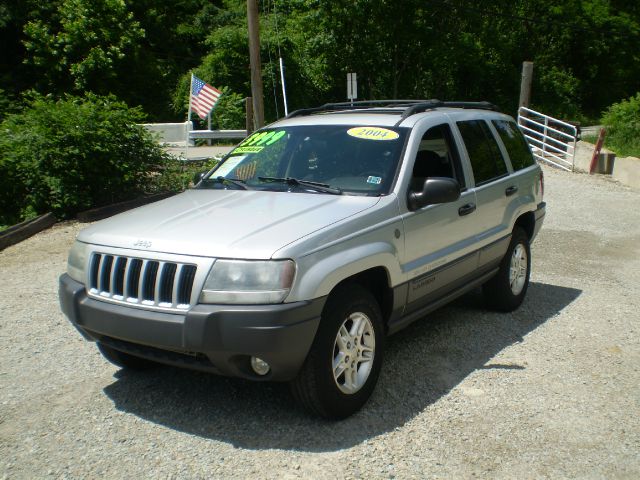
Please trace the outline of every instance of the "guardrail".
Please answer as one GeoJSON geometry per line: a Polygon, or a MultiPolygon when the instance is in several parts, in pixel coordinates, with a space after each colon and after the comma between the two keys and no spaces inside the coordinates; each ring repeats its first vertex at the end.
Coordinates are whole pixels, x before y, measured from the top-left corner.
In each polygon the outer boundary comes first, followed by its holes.
{"type": "Polygon", "coordinates": [[[159,142],[165,144],[170,144],[178,146],[184,146],[188,141],[190,146],[194,146],[194,140],[199,139],[244,139],[248,134],[247,130],[193,130],[193,122],[184,122],[180,123],[166,123],[142,124],[147,130],[158,135],[159,142]]]}
{"type": "Polygon", "coordinates": [[[538,160],[546,162],[568,171],[573,171],[575,166],[575,154],[577,138],[577,127],[571,124],[525,107],[520,107],[518,113],[518,124],[531,148],[533,154],[538,160]]]}
{"type": "Polygon", "coordinates": [[[244,139],[247,135],[247,130],[189,130],[189,140],[200,139],[244,139]]]}

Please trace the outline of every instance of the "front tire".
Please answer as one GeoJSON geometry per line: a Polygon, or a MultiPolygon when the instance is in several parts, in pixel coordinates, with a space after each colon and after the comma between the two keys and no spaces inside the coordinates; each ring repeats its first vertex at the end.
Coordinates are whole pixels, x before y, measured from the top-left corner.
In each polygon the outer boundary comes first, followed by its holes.
{"type": "Polygon", "coordinates": [[[528,235],[521,227],[515,227],[513,231],[511,241],[504,257],[501,262],[497,275],[483,285],[483,292],[488,306],[493,309],[504,312],[510,312],[519,307],[523,301],[528,287],[531,267],[531,255],[528,235]]]}
{"type": "Polygon", "coordinates": [[[378,378],[383,356],[384,332],[380,308],[374,297],[364,288],[355,284],[346,286],[331,294],[324,309],[320,325],[311,349],[299,374],[291,383],[291,389],[294,396],[307,411],[328,419],[339,419],[344,418],[358,411],[366,402],[372,393],[378,378]]]}

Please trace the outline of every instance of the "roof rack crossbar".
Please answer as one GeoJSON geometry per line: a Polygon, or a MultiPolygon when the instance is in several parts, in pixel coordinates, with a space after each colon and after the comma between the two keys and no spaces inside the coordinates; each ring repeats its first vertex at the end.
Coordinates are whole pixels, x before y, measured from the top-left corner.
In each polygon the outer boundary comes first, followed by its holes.
{"type": "Polygon", "coordinates": [[[398,124],[411,115],[433,109],[446,107],[451,108],[480,109],[497,111],[499,109],[495,105],[485,101],[479,102],[449,101],[442,101],[435,99],[429,100],[376,100],[349,102],[327,103],[318,107],[295,110],[289,114],[286,118],[290,118],[324,112],[337,112],[350,110],[373,109],[377,107],[384,107],[388,108],[397,107],[405,107],[401,114],[401,118],[398,124]]]}
{"type": "Polygon", "coordinates": [[[299,116],[310,115],[314,113],[347,110],[355,110],[367,108],[383,107],[401,107],[417,103],[418,102],[424,102],[427,100],[371,100],[367,101],[345,102],[327,103],[321,106],[317,107],[296,110],[290,113],[286,118],[291,118],[299,116]]]}
{"type": "Polygon", "coordinates": [[[452,108],[475,109],[499,111],[498,110],[497,106],[486,101],[478,102],[450,101],[440,101],[436,99],[413,105],[408,108],[402,113],[400,122],[398,124],[410,116],[414,114],[437,108],[452,108]]]}

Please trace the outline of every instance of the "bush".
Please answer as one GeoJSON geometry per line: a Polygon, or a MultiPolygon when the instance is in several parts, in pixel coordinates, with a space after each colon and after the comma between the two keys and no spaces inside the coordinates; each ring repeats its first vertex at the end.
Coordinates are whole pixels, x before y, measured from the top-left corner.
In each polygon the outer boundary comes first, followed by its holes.
{"type": "Polygon", "coordinates": [[[0,125],[0,223],[11,224],[51,210],[59,218],[69,218],[79,211],[132,198],[142,193],[154,190],[169,158],[145,129],[137,125],[144,117],[140,109],[130,108],[113,97],[101,97],[89,94],[84,97],[67,96],[57,100],[32,93],[26,100],[29,106],[21,112],[7,115],[0,125]]]}
{"type": "Polygon", "coordinates": [[[605,143],[608,148],[614,151],[620,156],[633,156],[640,157],[640,91],[634,96],[613,105],[603,114],[602,122],[607,128],[605,143]]]}
{"type": "Polygon", "coordinates": [[[18,104],[13,97],[4,90],[0,88],[0,121],[6,117],[9,113],[15,113],[19,108],[18,104]]]}

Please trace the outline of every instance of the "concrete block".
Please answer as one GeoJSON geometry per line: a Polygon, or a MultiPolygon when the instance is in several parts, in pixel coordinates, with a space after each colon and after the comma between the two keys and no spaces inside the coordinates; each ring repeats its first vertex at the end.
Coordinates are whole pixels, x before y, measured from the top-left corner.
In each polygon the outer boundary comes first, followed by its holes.
{"type": "Polygon", "coordinates": [[[193,122],[190,123],[186,122],[180,123],[168,123],[146,124],[141,125],[150,132],[157,134],[160,143],[176,145],[185,145],[187,136],[187,132],[193,128],[193,122]]]}
{"type": "Polygon", "coordinates": [[[615,163],[612,174],[612,177],[622,183],[629,186],[640,189],[640,159],[635,157],[616,157],[615,163]]]}

